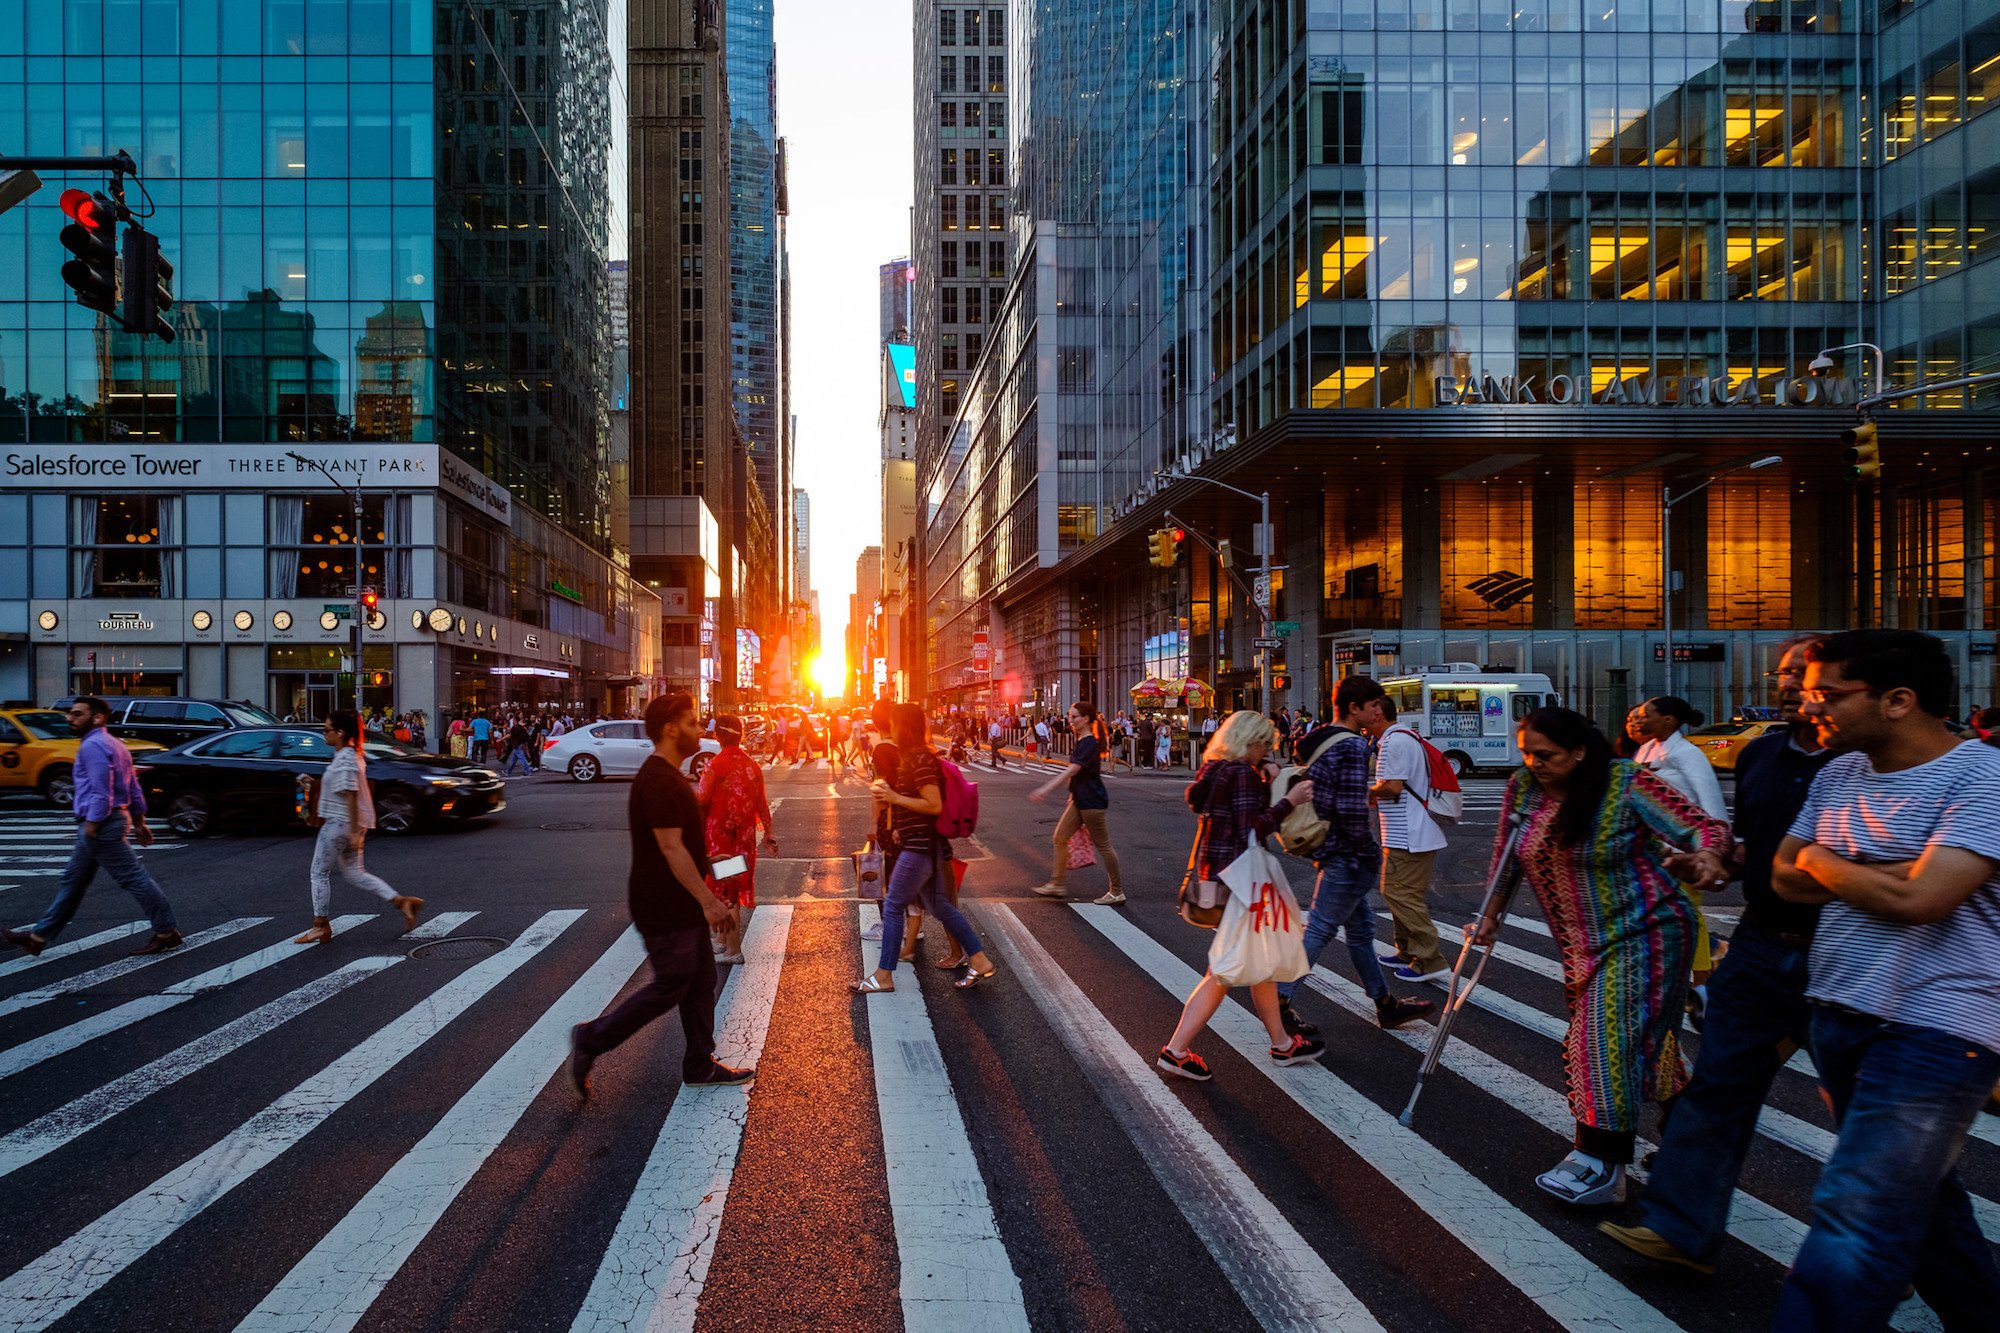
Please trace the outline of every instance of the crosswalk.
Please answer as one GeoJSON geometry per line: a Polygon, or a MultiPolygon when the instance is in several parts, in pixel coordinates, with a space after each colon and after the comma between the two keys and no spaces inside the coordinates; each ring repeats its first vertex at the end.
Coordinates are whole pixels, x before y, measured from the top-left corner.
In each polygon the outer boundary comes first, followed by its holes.
{"type": "MultiPolygon", "coordinates": [[[[0,1328],[190,1326],[277,1330],[448,1324],[479,1283],[504,1285],[515,1324],[592,1330],[765,1326],[735,1274],[751,1263],[789,1284],[825,1282],[828,1327],[869,1289],[911,1330],[1069,1327],[1729,1329],[1768,1318],[1778,1279],[1803,1238],[1811,1182],[1834,1141],[1807,1067],[1783,1071],[1732,1211],[1724,1275],[1699,1289],[1646,1267],[1532,1188],[1531,1175],[1559,1156],[1572,1126],[1561,1089],[1562,998],[1552,945],[1531,919],[1514,919],[1411,1130],[1396,1121],[1430,1028],[1380,1032],[1363,991],[1331,950],[1297,997],[1330,1046],[1318,1063],[1278,1067],[1248,1006],[1226,1003],[1197,1044],[1217,1073],[1208,1086],[1163,1079],[1152,1058],[1199,975],[1207,940],[1140,893],[1131,909],[990,899],[966,903],[1001,975],[963,995],[935,968],[899,969],[894,993],[856,998],[843,984],[870,964],[874,906],[835,900],[760,907],[717,1003],[718,1058],[763,1071],[750,1088],[678,1088],[678,1025],[658,1023],[599,1069],[600,1094],[579,1106],[561,1074],[570,1026],[600,1013],[645,976],[645,950],[621,911],[597,906],[440,912],[406,935],[390,914],[340,916],[328,945],[293,946],[294,920],[250,914],[191,924],[183,950],[134,959],[124,953],[143,922],[95,929],[0,964],[0,1170],[10,1202],[0,1236],[0,1328]],[[791,1249],[770,1176],[798,1157],[833,1177],[855,1232],[846,1250],[791,1249]],[[219,1278],[142,1300],[194,1254],[219,1278]]],[[[1961,1168],[1983,1225],[2000,1236],[2000,1137],[1981,1124],[1961,1168]]],[[[1913,1300],[1895,1326],[1929,1331],[1938,1321],[1913,1300]]]]}
{"type": "MultiPolygon", "coordinates": [[[[53,894],[77,836],[77,823],[70,813],[44,805],[14,804],[0,810],[0,902],[8,913],[17,913],[37,894],[53,894]]],[[[141,857],[182,850],[186,844],[157,823],[153,846],[140,850],[141,857]]]]}

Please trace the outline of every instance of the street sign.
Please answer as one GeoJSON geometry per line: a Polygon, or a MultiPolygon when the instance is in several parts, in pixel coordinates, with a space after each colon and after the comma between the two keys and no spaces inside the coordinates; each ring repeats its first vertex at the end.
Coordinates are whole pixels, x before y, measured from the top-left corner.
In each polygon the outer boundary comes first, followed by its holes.
{"type": "Polygon", "coordinates": [[[1300,622],[1292,621],[1281,621],[1273,623],[1272,630],[1274,634],[1283,637],[1289,637],[1298,633],[1301,627],[1300,622]]]}
{"type": "Polygon", "coordinates": [[[351,619],[353,614],[353,605],[349,603],[338,603],[334,604],[324,604],[323,611],[339,618],[351,619]]]}
{"type": "Polygon", "coordinates": [[[1258,637],[1253,639],[1253,647],[1260,649],[1271,649],[1275,650],[1284,648],[1284,640],[1276,637],[1258,637]]]}
{"type": "MultiPolygon", "coordinates": [[[[1726,660],[1726,645],[1721,641],[1693,642],[1678,642],[1674,644],[1674,662],[1679,663],[1705,663],[1722,662],[1726,660]]],[[[1664,644],[1656,643],[1652,647],[1652,657],[1655,662],[1665,662],[1664,644]]]]}
{"type": "Polygon", "coordinates": [[[1259,574],[1252,581],[1252,601],[1261,610],[1268,609],[1271,599],[1271,585],[1269,575],[1259,574]]]}

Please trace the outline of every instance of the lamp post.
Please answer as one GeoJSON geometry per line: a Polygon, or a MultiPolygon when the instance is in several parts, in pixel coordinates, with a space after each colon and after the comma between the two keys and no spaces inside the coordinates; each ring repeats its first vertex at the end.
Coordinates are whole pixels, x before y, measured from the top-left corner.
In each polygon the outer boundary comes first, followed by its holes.
{"type": "MultiPolygon", "coordinates": [[[[1264,604],[1257,604],[1264,637],[1270,637],[1272,624],[1269,607],[1270,589],[1272,534],[1269,516],[1270,509],[1269,492],[1252,493],[1224,482],[1179,472],[1156,474],[1155,480],[1177,481],[1218,487],[1244,498],[1256,500],[1260,506],[1258,544],[1260,549],[1259,584],[1264,596],[1264,604]]],[[[1270,710],[1271,678],[1270,649],[1259,649],[1261,668],[1260,693],[1260,711],[1268,714],[1270,710]]]]}
{"type": "Polygon", "coordinates": [[[1663,483],[1661,543],[1662,551],[1662,606],[1666,692],[1669,696],[1674,694],[1674,656],[1672,619],[1673,567],[1670,538],[1672,509],[1674,505],[1692,497],[1716,481],[1740,471],[1759,470],[1780,463],[1783,458],[1778,455],[1768,455],[1724,469],[1678,495],[1673,492],[1670,485],[1663,483]]]}
{"type": "MultiPolygon", "coordinates": [[[[354,710],[359,716],[363,707],[363,654],[366,613],[363,598],[363,496],[358,475],[352,491],[354,546],[354,643],[353,648],[354,710]]],[[[287,457],[297,465],[316,469],[333,484],[336,490],[345,493],[347,489],[336,476],[321,463],[293,451],[287,451],[287,457]]]]}

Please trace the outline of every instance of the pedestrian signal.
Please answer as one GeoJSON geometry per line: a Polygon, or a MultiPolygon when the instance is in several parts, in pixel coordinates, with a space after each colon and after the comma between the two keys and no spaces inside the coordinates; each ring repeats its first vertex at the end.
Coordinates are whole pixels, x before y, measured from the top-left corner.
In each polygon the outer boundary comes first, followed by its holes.
{"type": "Polygon", "coordinates": [[[72,220],[59,234],[60,243],[77,257],[64,263],[60,272],[66,285],[76,292],[79,305],[110,315],[117,305],[118,277],[116,234],[119,208],[107,195],[71,188],[60,196],[61,211],[72,220]]]}
{"type": "Polygon", "coordinates": [[[128,330],[144,337],[157,337],[171,343],[177,335],[164,317],[174,306],[172,287],[174,267],[161,253],[158,237],[135,224],[128,228],[124,242],[124,297],[121,321],[128,330]]]}
{"type": "Polygon", "coordinates": [[[1877,480],[1881,475],[1882,469],[1877,438],[1878,429],[1875,423],[1863,421],[1843,432],[1844,455],[1850,480],[1857,482],[1877,480]]]}

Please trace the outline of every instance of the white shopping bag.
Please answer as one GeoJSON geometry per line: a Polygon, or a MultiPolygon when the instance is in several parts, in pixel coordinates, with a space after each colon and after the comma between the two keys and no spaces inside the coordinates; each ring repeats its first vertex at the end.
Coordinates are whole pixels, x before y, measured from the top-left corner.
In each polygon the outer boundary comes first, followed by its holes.
{"type": "Polygon", "coordinates": [[[1209,954],[1209,971],[1218,983],[1228,987],[1297,980],[1309,970],[1304,950],[1304,917],[1290,889],[1279,860],[1260,844],[1254,844],[1224,870],[1220,878],[1229,890],[1229,900],[1209,954]]]}

